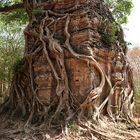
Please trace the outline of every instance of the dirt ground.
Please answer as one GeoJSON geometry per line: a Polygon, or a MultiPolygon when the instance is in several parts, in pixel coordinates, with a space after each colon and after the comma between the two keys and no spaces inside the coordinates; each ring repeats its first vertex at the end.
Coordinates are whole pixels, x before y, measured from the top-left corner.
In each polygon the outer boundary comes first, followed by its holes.
{"type": "Polygon", "coordinates": [[[9,120],[1,120],[0,131],[0,140],[140,140],[140,131],[132,128],[128,124],[124,123],[118,123],[116,124],[112,122],[106,121],[103,122],[99,124],[94,125],[92,121],[87,121],[84,125],[89,127],[83,127],[78,124],[79,123],[74,122],[70,122],[64,127],[63,125],[55,126],[48,128],[48,124],[44,122],[43,124],[34,124],[27,128],[28,127],[24,128],[25,122],[20,120],[21,121],[13,120],[15,121],[9,120]]]}

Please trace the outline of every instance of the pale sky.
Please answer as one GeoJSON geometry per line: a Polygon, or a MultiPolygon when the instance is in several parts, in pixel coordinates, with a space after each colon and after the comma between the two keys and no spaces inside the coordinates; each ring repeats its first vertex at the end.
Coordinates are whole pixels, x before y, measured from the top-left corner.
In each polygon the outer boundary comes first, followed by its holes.
{"type": "Polygon", "coordinates": [[[134,7],[133,8],[130,16],[129,16],[127,25],[123,26],[125,35],[125,40],[133,44],[132,45],[133,47],[137,47],[139,46],[140,48],[140,0],[133,0],[134,7]]]}

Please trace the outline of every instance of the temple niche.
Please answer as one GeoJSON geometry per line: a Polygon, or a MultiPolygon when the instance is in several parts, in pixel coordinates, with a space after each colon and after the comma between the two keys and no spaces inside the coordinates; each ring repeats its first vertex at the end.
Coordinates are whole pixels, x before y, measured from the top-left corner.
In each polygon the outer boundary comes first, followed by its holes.
{"type": "Polygon", "coordinates": [[[46,62],[44,57],[42,56],[40,56],[33,65],[35,78],[34,79],[35,83],[37,88],[36,88],[38,96],[41,101],[42,102],[47,105],[49,105],[51,101],[51,97],[53,93],[54,79],[52,75],[51,69],[50,68],[47,62],[46,62]]]}

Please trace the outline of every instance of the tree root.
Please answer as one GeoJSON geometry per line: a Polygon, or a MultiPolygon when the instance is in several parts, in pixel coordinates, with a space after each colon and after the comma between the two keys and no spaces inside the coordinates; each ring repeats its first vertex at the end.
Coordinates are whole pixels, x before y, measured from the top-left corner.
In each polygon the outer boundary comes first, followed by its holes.
{"type": "MultiPolygon", "coordinates": [[[[135,128],[136,124],[132,120],[132,106],[134,102],[133,99],[134,94],[133,90],[134,86],[131,81],[133,81],[132,72],[127,62],[124,54],[122,50],[116,51],[114,52],[120,55],[117,59],[117,55],[114,55],[115,59],[111,58],[116,64],[117,60],[121,58],[121,64],[123,64],[122,73],[123,77],[121,80],[115,81],[112,74],[117,74],[117,68],[112,69],[113,65],[109,60],[107,66],[108,71],[106,72],[100,63],[100,59],[104,64],[105,62],[104,57],[94,55],[93,45],[98,41],[96,38],[90,37],[89,38],[90,41],[85,41],[82,45],[87,46],[83,49],[87,49],[88,55],[79,53],[74,50],[71,44],[71,36],[72,36],[69,32],[69,26],[72,19],[79,15],[83,16],[88,15],[88,11],[75,14],[67,13],[70,11],[77,10],[77,5],[61,13],[54,11],[50,8],[41,14],[43,15],[39,17],[43,19],[38,22],[33,9],[41,7],[45,7],[45,3],[38,3],[35,1],[29,1],[27,0],[25,4],[27,4],[27,10],[30,20],[30,22],[24,32],[25,38],[25,56],[26,60],[24,68],[28,70],[26,70],[21,74],[17,74],[14,78],[9,99],[3,106],[0,110],[1,113],[7,106],[11,105],[12,110],[11,116],[15,116],[18,111],[22,112],[23,116],[28,117],[27,121],[25,125],[25,129],[29,127],[32,122],[34,118],[40,120],[45,117],[50,128],[52,127],[53,122],[60,118],[60,121],[65,120],[66,125],[74,116],[79,120],[80,126],[87,130],[91,138],[95,139],[99,136],[105,139],[110,139],[103,130],[99,132],[96,130],[95,126],[87,123],[83,124],[82,119],[86,120],[90,118],[96,125],[105,121],[102,118],[102,112],[105,111],[107,116],[111,118],[114,123],[116,123],[117,119],[122,117],[124,119],[135,128]],[[99,84],[94,86],[92,84],[88,95],[82,101],[77,103],[75,95],[71,92],[68,74],[65,58],[67,54],[65,51],[68,51],[68,55],[79,60],[86,63],[91,73],[94,73],[98,75],[99,84]],[[45,58],[46,64],[45,68],[51,70],[52,78],[55,86],[54,87],[55,89],[53,94],[56,95],[56,102],[55,99],[51,99],[50,104],[46,105],[40,98],[38,94],[39,92],[39,85],[35,84],[35,79],[36,73],[33,66],[35,64],[36,65],[35,61],[40,62],[36,59],[40,58],[42,59],[41,55],[45,58]],[[65,41],[56,40],[57,32],[57,24],[60,19],[66,20],[65,23],[64,34],[62,37],[65,41]],[[107,85],[108,94],[104,95],[104,91],[107,85]],[[119,93],[115,92],[120,89],[119,93]],[[23,74],[26,78],[22,78],[23,74]],[[114,103],[111,102],[114,98],[114,103]],[[113,112],[114,107],[115,111],[113,112]]],[[[53,6],[55,2],[47,2],[46,6],[53,6]]],[[[64,129],[66,136],[67,134],[67,128],[64,129]]],[[[97,13],[97,17],[100,17],[99,13],[97,13]]],[[[44,60],[41,60],[41,63],[44,63],[44,60]]]]}

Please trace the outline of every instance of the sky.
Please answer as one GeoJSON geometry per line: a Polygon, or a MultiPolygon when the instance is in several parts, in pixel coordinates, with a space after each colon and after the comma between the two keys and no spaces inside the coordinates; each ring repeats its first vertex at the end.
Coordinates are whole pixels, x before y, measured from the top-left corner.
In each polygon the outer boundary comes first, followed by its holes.
{"type": "Polygon", "coordinates": [[[132,45],[131,48],[132,46],[134,47],[140,47],[140,0],[133,0],[134,7],[133,8],[131,14],[128,18],[128,23],[124,26],[123,27],[125,36],[125,40],[133,44],[132,45]]]}

